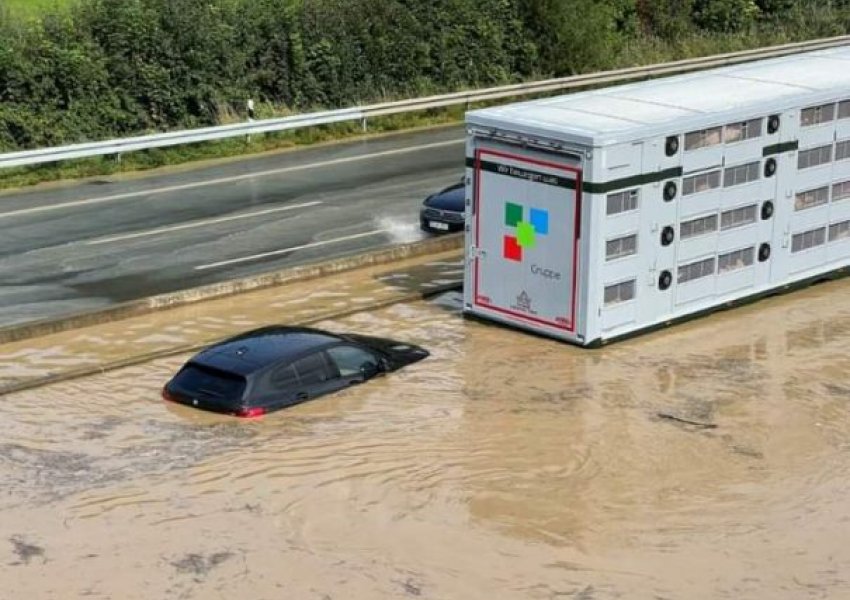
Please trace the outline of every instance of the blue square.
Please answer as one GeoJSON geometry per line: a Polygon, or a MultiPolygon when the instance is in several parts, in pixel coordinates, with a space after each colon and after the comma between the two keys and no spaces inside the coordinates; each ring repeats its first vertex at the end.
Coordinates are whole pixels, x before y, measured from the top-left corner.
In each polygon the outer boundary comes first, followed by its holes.
{"type": "Polygon", "coordinates": [[[542,235],[547,235],[549,228],[549,215],[548,211],[539,209],[532,208],[530,211],[530,221],[533,226],[536,233],[542,235]]]}

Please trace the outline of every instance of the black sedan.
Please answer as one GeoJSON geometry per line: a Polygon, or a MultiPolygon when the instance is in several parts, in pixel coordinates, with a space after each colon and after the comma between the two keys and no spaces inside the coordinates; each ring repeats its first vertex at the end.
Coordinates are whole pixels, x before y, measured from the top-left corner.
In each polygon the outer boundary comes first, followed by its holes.
{"type": "Polygon", "coordinates": [[[162,393],[165,399],[201,409],[243,417],[255,417],[360,383],[426,358],[430,353],[419,347],[381,338],[355,334],[335,334],[315,329],[280,326],[273,326],[252,331],[213,345],[194,356],[164,387],[162,393]]]}
{"type": "Polygon", "coordinates": [[[465,184],[461,182],[445,188],[441,191],[426,198],[420,211],[420,225],[422,230],[431,233],[449,233],[463,230],[465,222],[465,184]]]}

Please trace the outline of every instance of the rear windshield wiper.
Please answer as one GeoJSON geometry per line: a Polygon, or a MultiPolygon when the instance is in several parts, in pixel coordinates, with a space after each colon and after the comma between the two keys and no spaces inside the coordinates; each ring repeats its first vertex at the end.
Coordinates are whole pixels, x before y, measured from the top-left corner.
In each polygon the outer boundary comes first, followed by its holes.
{"type": "Polygon", "coordinates": [[[226,397],[223,394],[216,390],[212,390],[204,388],[198,388],[198,391],[205,394],[209,396],[213,396],[218,398],[222,398],[226,397]]]}

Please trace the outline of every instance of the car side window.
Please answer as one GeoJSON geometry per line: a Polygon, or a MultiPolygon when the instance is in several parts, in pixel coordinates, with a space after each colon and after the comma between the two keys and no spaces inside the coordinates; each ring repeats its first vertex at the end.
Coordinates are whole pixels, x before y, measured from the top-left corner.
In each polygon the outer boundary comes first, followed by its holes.
{"type": "Polygon", "coordinates": [[[376,356],[370,352],[354,346],[343,345],[330,348],[326,351],[338,368],[341,377],[346,377],[360,374],[360,369],[364,364],[369,363],[378,366],[378,360],[376,356]]]}
{"type": "Polygon", "coordinates": [[[286,388],[298,384],[298,377],[293,366],[294,365],[288,365],[275,371],[272,376],[271,381],[274,386],[278,388],[286,388]]]}
{"type": "Polygon", "coordinates": [[[293,363],[293,366],[299,377],[301,384],[306,385],[312,385],[324,382],[331,378],[331,374],[322,352],[318,352],[307,356],[293,363]]]}

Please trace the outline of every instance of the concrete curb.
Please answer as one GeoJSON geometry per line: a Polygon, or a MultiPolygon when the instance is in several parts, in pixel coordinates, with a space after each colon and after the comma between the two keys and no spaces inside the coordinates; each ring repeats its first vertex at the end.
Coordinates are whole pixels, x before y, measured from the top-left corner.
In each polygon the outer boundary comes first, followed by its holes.
{"type": "MultiPolygon", "coordinates": [[[[44,386],[104,373],[111,371],[181,354],[196,352],[222,339],[217,338],[202,342],[182,345],[123,358],[96,366],[89,366],[52,374],[19,382],[0,388],[0,396],[30,390],[44,386]]],[[[340,318],[368,310],[375,310],[401,303],[415,301],[461,288],[462,280],[455,283],[440,285],[423,292],[412,292],[381,301],[337,311],[328,311],[327,313],[304,320],[291,322],[291,324],[304,326],[334,318],[340,318]]]]}
{"type": "Polygon", "coordinates": [[[365,267],[387,264],[406,259],[458,249],[463,247],[463,234],[454,234],[419,241],[317,263],[293,267],[283,270],[135,300],[104,308],[81,312],[63,317],[42,320],[0,328],[0,344],[24,340],[60,332],[116,321],[213,299],[217,299],[285,284],[316,279],[324,276],[353,270],[365,267]]]}

